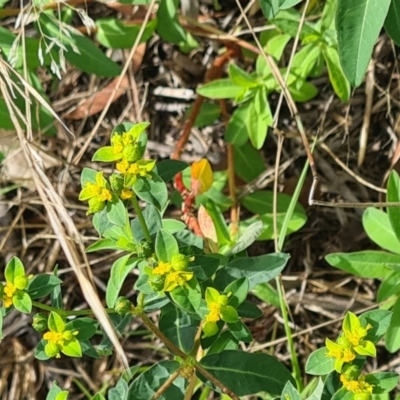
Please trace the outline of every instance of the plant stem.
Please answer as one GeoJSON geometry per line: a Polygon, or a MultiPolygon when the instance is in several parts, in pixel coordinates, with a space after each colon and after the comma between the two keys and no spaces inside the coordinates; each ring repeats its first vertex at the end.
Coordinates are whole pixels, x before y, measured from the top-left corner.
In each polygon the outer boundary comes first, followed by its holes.
{"type": "Polygon", "coordinates": [[[174,353],[180,357],[184,360],[186,360],[189,356],[185,353],[181,351],[178,347],[167,338],[153,322],[149,319],[147,315],[143,313],[139,313],[138,315],[143,321],[143,322],[148,329],[154,333],[157,337],[163,341],[166,346],[170,349],[170,351],[174,353]]]}
{"type": "Polygon", "coordinates": [[[138,197],[134,194],[132,198],[131,197],[132,204],[138,218],[143,231],[147,241],[150,243],[152,242],[150,234],[141,209],[138,202],[137,198],[138,197]]]}
{"type": "MultiPolygon", "coordinates": [[[[82,316],[93,315],[93,311],[91,309],[66,311],[50,306],[34,301],[32,301],[32,305],[37,308],[50,312],[62,313],[63,315],[68,316],[82,316]]],[[[110,314],[115,312],[116,311],[112,308],[108,308],[104,310],[110,314]]]]}
{"type": "Polygon", "coordinates": [[[227,387],[203,367],[199,364],[194,365],[198,371],[206,378],[215,385],[219,387],[223,393],[227,394],[229,396],[234,400],[240,400],[238,396],[234,393],[227,387]]]}
{"type": "Polygon", "coordinates": [[[181,368],[180,368],[172,374],[156,392],[152,397],[151,400],[157,400],[172,384],[179,375],[180,373],[181,368]]]}
{"type": "Polygon", "coordinates": [[[297,389],[301,392],[303,388],[302,377],[298,360],[295,347],[291,329],[290,330],[288,311],[287,306],[284,289],[280,277],[276,277],[276,284],[279,297],[281,313],[284,320],[284,327],[291,359],[292,365],[293,375],[297,385],[297,389]]]}

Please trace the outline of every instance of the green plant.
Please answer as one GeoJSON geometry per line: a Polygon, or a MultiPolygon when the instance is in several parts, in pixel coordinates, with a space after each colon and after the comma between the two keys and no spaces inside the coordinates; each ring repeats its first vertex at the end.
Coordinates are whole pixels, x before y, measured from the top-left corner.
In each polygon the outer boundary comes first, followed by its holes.
{"type": "MultiPolygon", "coordinates": [[[[253,242],[258,235],[244,235],[224,255],[204,252],[204,241],[186,229],[185,224],[162,217],[168,200],[166,181],[188,166],[183,162],[170,160],[157,163],[143,159],[147,141],[144,131],[148,123],[134,125],[127,123],[116,126],[111,137],[111,145],[100,148],[93,157],[93,161],[116,162],[116,171],[107,178],[102,172],[86,168],[82,171],[82,190],[79,199],[89,202],[88,214],[93,214],[93,224],[101,239],[88,247],[89,252],[104,250],[121,250],[125,253],[114,262],[107,286],[106,296],[107,310],[117,331],[122,334],[133,316],[141,318],[146,328],[159,338],[176,358],[159,362],[140,374],[128,386],[129,374],[110,393],[117,390],[137,399],[149,399],[160,391],[165,398],[180,399],[192,392],[198,379],[234,398],[263,391],[279,395],[288,381],[295,383],[288,369],[276,359],[268,355],[247,353],[240,350],[239,342],[251,342],[253,337],[241,318],[257,318],[262,312],[245,298],[255,285],[269,281],[281,272],[289,257],[285,254],[270,254],[257,257],[246,257],[243,250],[253,242]],[[122,284],[134,268],[140,272],[135,285],[137,296],[135,302],[119,296],[122,284]],[[146,313],[161,309],[158,326],[150,320],[146,313]],[[129,218],[130,207],[136,213],[136,218],[129,218]],[[142,201],[147,205],[141,208],[138,201],[142,201]]],[[[34,353],[39,360],[65,355],[76,358],[85,355],[100,357],[113,349],[105,336],[99,346],[92,346],[90,339],[99,334],[97,321],[88,317],[92,310],[68,311],[61,308],[61,281],[54,275],[39,275],[27,278],[20,259],[13,258],[5,268],[6,284],[1,286],[2,314],[5,318],[13,307],[30,314],[33,307],[43,311],[34,317],[33,327],[44,334],[34,353]],[[36,300],[51,295],[51,306],[36,300]]],[[[192,167],[192,190],[200,193],[209,189],[212,182],[211,170],[201,162],[199,167],[192,167]]]]}
{"type": "MultiPolygon", "coordinates": [[[[399,284],[400,272],[400,220],[399,207],[388,207],[386,212],[375,208],[367,208],[363,215],[362,221],[366,233],[371,240],[383,249],[382,251],[376,250],[369,250],[351,253],[335,253],[327,255],[325,259],[331,265],[342,270],[363,278],[377,279],[381,281],[377,295],[377,299],[383,309],[391,309],[393,313],[392,321],[385,332],[385,346],[391,353],[400,349],[400,332],[398,328],[398,321],[400,317],[400,288],[399,284]]],[[[389,177],[387,188],[387,200],[391,202],[399,202],[400,179],[396,171],[392,171],[389,177]]]]}
{"type": "Polygon", "coordinates": [[[335,342],[326,338],[325,346],[312,353],[308,359],[305,370],[308,374],[319,376],[327,375],[324,380],[319,380],[315,392],[319,394],[319,398],[359,400],[371,400],[373,395],[383,395],[395,388],[399,379],[398,374],[391,372],[379,372],[363,374],[362,370],[368,357],[376,357],[376,345],[383,336],[391,321],[391,312],[384,310],[377,310],[364,313],[358,317],[349,311],[345,316],[340,334],[335,342]]]}

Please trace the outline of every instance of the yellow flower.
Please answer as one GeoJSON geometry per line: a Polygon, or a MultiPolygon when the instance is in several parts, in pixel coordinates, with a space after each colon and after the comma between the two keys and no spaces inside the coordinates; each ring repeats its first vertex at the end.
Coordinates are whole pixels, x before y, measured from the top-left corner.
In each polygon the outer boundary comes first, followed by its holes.
{"type": "Polygon", "coordinates": [[[152,271],[152,275],[165,275],[169,273],[172,269],[172,267],[170,263],[164,262],[159,262],[158,266],[153,269],[152,271]]]}
{"type": "Polygon", "coordinates": [[[166,277],[164,287],[164,291],[171,291],[178,287],[186,286],[188,281],[190,281],[193,277],[193,272],[181,271],[174,271],[169,273],[166,277]]]}
{"type": "Polygon", "coordinates": [[[365,379],[365,375],[360,375],[357,380],[347,380],[347,379],[344,374],[340,375],[340,380],[343,384],[343,385],[347,390],[352,392],[356,394],[364,393],[367,394],[372,394],[374,385],[369,384],[365,379]]]}
{"type": "Polygon", "coordinates": [[[208,304],[209,313],[206,317],[205,320],[208,322],[216,322],[220,320],[221,318],[220,314],[221,310],[221,304],[220,304],[216,302],[212,302],[208,304]]]}
{"type": "Polygon", "coordinates": [[[122,200],[124,200],[132,198],[133,194],[132,190],[130,190],[126,188],[125,187],[122,191],[120,196],[122,200]]]}
{"type": "Polygon", "coordinates": [[[79,195],[79,200],[83,201],[88,200],[89,206],[88,214],[94,213],[103,210],[105,206],[105,202],[112,200],[112,194],[109,188],[108,182],[106,180],[103,176],[103,172],[101,171],[96,174],[95,179],[95,183],[91,182],[86,182],[84,185],[82,190],[79,195]]]}
{"type": "Polygon", "coordinates": [[[335,358],[335,362],[334,367],[337,372],[340,373],[342,369],[343,364],[353,361],[356,357],[352,347],[345,346],[344,344],[339,344],[334,342],[327,338],[325,344],[328,350],[325,357],[330,357],[335,358]]]}

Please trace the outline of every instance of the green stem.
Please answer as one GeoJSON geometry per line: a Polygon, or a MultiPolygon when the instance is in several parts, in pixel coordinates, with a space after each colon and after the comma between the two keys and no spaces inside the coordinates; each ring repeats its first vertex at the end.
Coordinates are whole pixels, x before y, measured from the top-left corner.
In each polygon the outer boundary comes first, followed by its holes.
{"type": "MultiPolygon", "coordinates": [[[[148,318],[146,314],[141,313],[137,315],[143,320],[146,327],[162,340],[167,347],[174,353],[185,361],[192,357],[183,352],[162,333],[156,325],[148,318]]],[[[223,393],[227,394],[234,400],[241,400],[234,393],[214,376],[203,367],[195,360],[193,359],[194,366],[201,374],[215,385],[219,387],[223,393]]]]}
{"type": "Polygon", "coordinates": [[[300,367],[297,356],[291,329],[290,330],[288,310],[283,287],[280,277],[275,278],[280,303],[280,307],[282,315],[284,322],[284,327],[291,359],[292,365],[293,375],[297,385],[297,389],[302,393],[303,386],[302,377],[300,367]]]}
{"type": "MultiPolygon", "coordinates": [[[[50,306],[34,301],[32,301],[32,305],[35,307],[46,311],[51,312],[61,313],[66,316],[82,316],[93,315],[93,311],[91,309],[83,310],[69,311],[65,311],[55,307],[50,306]]],[[[115,313],[115,310],[112,308],[108,308],[104,310],[110,314],[115,313]]]]}
{"type": "Polygon", "coordinates": [[[134,194],[132,198],[131,197],[132,204],[136,213],[147,241],[150,243],[152,242],[150,234],[141,209],[136,195],[134,194]]]}

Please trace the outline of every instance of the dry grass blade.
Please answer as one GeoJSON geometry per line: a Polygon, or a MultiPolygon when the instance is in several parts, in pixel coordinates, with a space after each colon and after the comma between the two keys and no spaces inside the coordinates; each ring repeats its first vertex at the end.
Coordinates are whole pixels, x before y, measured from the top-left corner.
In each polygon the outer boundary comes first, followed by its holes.
{"type": "MultiPolygon", "coordinates": [[[[84,246],[82,242],[78,231],[63,203],[43,169],[41,159],[36,150],[27,140],[15,112],[16,107],[9,92],[7,82],[8,75],[0,75],[0,90],[6,103],[11,118],[15,127],[22,148],[28,163],[32,171],[32,176],[37,190],[47,212],[50,224],[65,254],[68,261],[76,276],[85,299],[108,336],[115,348],[117,354],[126,369],[129,367],[128,362],[117,336],[94,288],[88,277],[90,269],[86,258],[84,246]],[[88,273],[84,274],[85,268],[86,268],[88,273]]],[[[9,68],[0,58],[0,72],[9,68]]],[[[35,97],[41,97],[37,92],[35,97]]],[[[39,103],[43,104],[43,98],[39,103]]],[[[28,124],[28,130],[32,130],[28,124]]],[[[30,97],[28,92],[25,96],[30,97]]]]}

